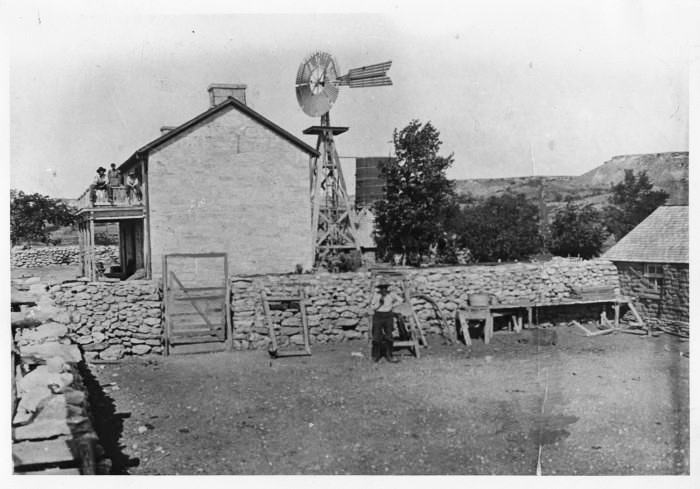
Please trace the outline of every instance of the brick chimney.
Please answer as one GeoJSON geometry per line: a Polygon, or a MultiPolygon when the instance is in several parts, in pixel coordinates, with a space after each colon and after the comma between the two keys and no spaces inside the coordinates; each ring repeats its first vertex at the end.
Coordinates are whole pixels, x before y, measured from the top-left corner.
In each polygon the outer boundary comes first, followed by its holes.
{"type": "Polygon", "coordinates": [[[245,91],[248,85],[242,84],[220,84],[216,83],[209,86],[207,90],[209,94],[210,102],[210,106],[213,107],[225,101],[231,96],[246,105],[245,91]]]}

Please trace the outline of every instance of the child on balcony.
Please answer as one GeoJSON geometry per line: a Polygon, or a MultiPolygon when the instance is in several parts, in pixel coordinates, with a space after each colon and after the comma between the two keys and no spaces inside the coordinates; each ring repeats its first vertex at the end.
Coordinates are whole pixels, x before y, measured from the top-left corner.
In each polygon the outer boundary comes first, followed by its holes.
{"type": "Polygon", "coordinates": [[[110,169],[107,174],[108,181],[109,185],[109,198],[112,203],[114,200],[114,188],[121,185],[121,175],[120,171],[116,168],[116,164],[112,163],[110,169]]]}
{"type": "Polygon", "coordinates": [[[141,203],[142,197],[139,180],[136,176],[135,170],[131,170],[128,174],[125,183],[125,188],[128,201],[131,206],[134,195],[140,204],[141,203]]]}

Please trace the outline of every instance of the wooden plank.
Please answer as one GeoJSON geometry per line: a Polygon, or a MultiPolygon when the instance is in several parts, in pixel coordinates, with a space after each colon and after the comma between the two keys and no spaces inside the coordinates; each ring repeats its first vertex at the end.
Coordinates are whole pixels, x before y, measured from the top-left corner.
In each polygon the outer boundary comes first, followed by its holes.
{"type": "Polygon", "coordinates": [[[456,332],[458,324],[463,334],[466,346],[472,346],[471,338],[470,336],[468,319],[464,315],[463,311],[457,310],[455,318],[455,328],[456,332]]]}
{"type": "Polygon", "coordinates": [[[645,323],[641,317],[641,316],[634,305],[630,300],[627,304],[630,310],[638,323],[643,326],[645,323]]]}
{"type": "Polygon", "coordinates": [[[164,302],[165,329],[164,348],[164,352],[167,357],[170,353],[170,346],[169,341],[171,334],[170,327],[171,323],[170,312],[170,307],[168,299],[170,286],[168,278],[167,255],[164,255],[162,259],[162,274],[164,302]]]}
{"type": "MultiPolygon", "coordinates": [[[[182,317],[184,318],[192,316],[199,316],[199,313],[195,311],[196,312],[183,312],[173,313],[172,312],[171,317],[182,317]]],[[[209,313],[210,314],[218,314],[222,312],[223,308],[220,307],[216,309],[212,309],[209,313]]]]}
{"type": "Polygon", "coordinates": [[[226,347],[225,343],[220,341],[206,341],[199,343],[185,343],[174,345],[172,347],[171,354],[186,354],[209,353],[225,351],[226,347]]]}
{"type": "Polygon", "coordinates": [[[93,281],[97,280],[96,279],[95,254],[94,229],[94,218],[91,212],[89,223],[89,273],[88,278],[93,281]]]}
{"type": "MultiPolygon", "coordinates": [[[[168,301],[167,307],[168,305],[170,312],[172,318],[182,315],[199,314],[196,308],[192,304],[191,302],[181,301],[168,301]]],[[[207,315],[219,315],[223,312],[224,306],[223,301],[199,301],[197,305],[207,315]]]]}
{"type": "Polygon", "coordinates": [[[225,294],[225,302],[224,315],[226,336],[225,340],[227,349],[230,352],[233,348],[233,331],[231,301],[231,286],[228,271],[228,255],[224,253],[224,278],[226,287],[225,294]]]}
{"type": "Polygon", "coordinates": [[[228,255],[226,253],[218,252],[213,252],[211,253],[172,253],[167,255],[167,257],[178,258],[224,258],[228,255]]]}
{"type": "Polygon", "coordinates": [[[311,356],[311,353],[305,350],[286,350],[284,351],[270,351],[270,354],[275,357],[286,357],[307,356],[311,356]]]}
{"type": "Polygon", "coordinates": [[[176,301],[186,301],[193,302],[191,301],[214,300],[225,300],[225,294],[220,294],[196,295],[186,294],[185,296],[181,296],[177,295],[171,296],[171,300],[176,301]]]}
{"type": "Polygon", "coordinates": [[[485,321],[484,334],[484,343],[488,345],[490,342],[491,338],[493,335],[493,325],[494,323],[492,315],[489,314],[485,321]]]}
{"type": "MultiPolygon", "coordinates": [[[[195,302],[191,302],[195,309],[202,314],[203,319],[207,322],[210,327],[213,328],[213,326],[207,318],[205,314],[201,311],[199,306],[195,302]]],[[[174,273],[171,270],[170,275],[177,284],[179,285],[181,289],[185,289],[183,285],[174,273]]]]}
{"type": "Polygon", "coordinates": [[[613,328],[609,328],[611,329],[602,330],[594,332],[591,332],[588,336],[592,337],[602,335],[611,333],[617,331],[617,330],[613,328]]]}
{"type": "Polygon", "coordinates": [[[302,290],[302,298],[299,302],[299,307],[301,315],[302,325],[303,330],[304,348],[307,353],[311,354],[311,350],[309,338],[309,334],[307,318],[306,313],[306,301],[305,294],[302,290]]]}
{"type": "Polygon", "coordinates": [[[269,336],[271,340],[271,350],[276,352],[278,350],[278,346],[274,330],[274,327],[270,317],[270,312],[269,305],[267,301],[267,297],[264,291],[261,291],[261,295],[265,320],[268,326],[269,336]]]}
{"type": "Polygon", "coordinates": [[[586,336],[590,336],[591,332],[591,331],[586,328],[578,322],[576,321],[572,321],[571,324],[583,330],[586,336]]]}
{"type": "Polygon", "coordinates": [[[206,328],[197,328],[177,330],[173,331],[172,337],[179,337],[177,338],[200,336],[223,336],[224,330],[223,326],[219,329],[215,330],[210,330],[206,328]]]}
{"type": "MultiPolygon", "coordinates": [[[[179,301],[174,302],[169,302],[170,313],[172,318],[179,316],[186,316],[194,314],[200,314],[200,312],[193,306],[191,302],[179,301]]],[[[224,309],[224,303],[217,301],[199,301],[197,304],[204,315],[220,315],[224,309]]]]}
{"type": "Polygon", "coordinates": [[[142,201],[144,213],[143,226],[143,249],[144,269],[148,280],[152,280],[151,259],[151,249],[150,214],[150,198],[147,163],[144,158],[140,158],[141,187],[142,201]]]}
{"type": "Polygon", "coordinates": [[[189,293],[200,291],[221,291],[223,295],[226,288],[225,286],[208,286],[206,287],[187,287],[186,290],[189,293]]]}
{"type": "Polygon", "coordinates": [[[192,344],[199,343],[221,343],[220,338],[213,336],[197,336],[179,337],[175,336],[171,339],[170,344],[173,345],[192,344]]]}

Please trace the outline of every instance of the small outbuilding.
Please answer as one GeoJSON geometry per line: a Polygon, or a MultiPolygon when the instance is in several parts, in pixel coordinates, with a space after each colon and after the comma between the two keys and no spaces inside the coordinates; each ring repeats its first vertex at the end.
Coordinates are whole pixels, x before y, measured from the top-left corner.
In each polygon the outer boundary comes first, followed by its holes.
{"type": "Polygon", "coordinates": [[[619,272],[621,291],[624,295],[634,298],[640,313],[645,320],[653,323],[689,321],[689,210],[687,205],[673,205],[658,208],[603,255],[603,258],[614,262],[619,272]]]}

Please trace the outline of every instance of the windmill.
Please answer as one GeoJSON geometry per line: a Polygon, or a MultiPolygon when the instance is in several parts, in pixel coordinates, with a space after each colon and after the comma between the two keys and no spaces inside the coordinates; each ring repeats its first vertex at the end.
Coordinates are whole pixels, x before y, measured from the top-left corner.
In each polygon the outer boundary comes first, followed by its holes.
{"type": "Polygon", "coordinates": [[[347,131],[349,127],[331,126],[329,112],[339,93],[339,87],[360,88],[392,85],[391,79],[386,74],[391,66],[391,61],[349,70],[345,75],[339,76],[340,68],[333,56],[324,52],[315,52],[305,58],[299,67],[296,78],[296,95],[300,106],[307,115],[321,118],[320,125],[310,127],[304,130],[303,134],[318,135],[316,148],[321,156],[310,159],[310,185],[312,218],[313,258],[315,264],[329,264],[334,255],[349,250],[360,250],[356,227],[355,213],[347,193],[345,182],[335,144],[334,137],[347,131]]]}

